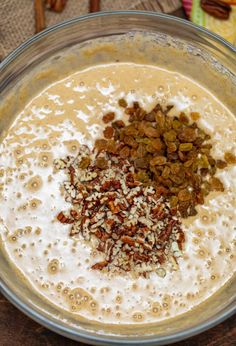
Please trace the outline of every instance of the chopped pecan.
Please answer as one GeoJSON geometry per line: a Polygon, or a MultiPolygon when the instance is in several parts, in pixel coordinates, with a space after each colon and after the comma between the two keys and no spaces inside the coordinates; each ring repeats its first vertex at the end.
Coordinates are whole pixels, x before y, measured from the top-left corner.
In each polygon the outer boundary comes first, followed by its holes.
{"type": "Polygon", "coordinates": [[[108,265],[108,261],[102,261],[97,263],[93,265],[92,265],[91,269],[92,267],[92,269],[101,270],[107,266],[108,265]]]}
{"type": "Polygon", "coordinates": [[[99,242],[98,247],[97,245],[97,250],[103,252],[105,251],[105,242],[99,242]]]}
{"type": "Polygon", "coordinates": [[[101,239],[102,237],[102,232],[99,230],[98,230],[94,233],[98,239],[101,239]]]}
{"type": "Polygon", "coordinates": [[[170,222],[164,231],[163,230],[160,236],[160,238],[163,242],[167,241],[170,236],[172,232],[173,226],[174,225],[176,221],[175,220],[171,220],[170,222]]]}
{"type": "Polygon", "coordinates": [[[106,223],[112,227],[115,222],[113,219],[106,219],[105,222],[106,223]]]}
{"type": "Polygon", "coordinates": [[[144,255],[136,253],[133,255],[133,257],[135,261],[139,261],[140,263],[144,262],[148,262],[150,260],[150,256],[144,254],[144,255]]]}
{"type": "Polygon", "coordinates": [[[136,241],[132,240],[134,239],[128,236],[122,236],[121,238],[122,242],[131,246],[134,246],[135,242],[136,241]]]}
{"type": "Polygon", "coordinates": [[[65,161],[65,168],[68,175],[75,175],[76,183],[64,184],[65,189],[70,198],[68,202],[76,205],[69,210],[69,217],[62,212],[57,217],[63,223],[71,223],[70,235],[73,236],[79,233],[85,240],[96,239],[95,243],[91,242],[91,246],[96,243],[95,248],[104,254],[104,261],[95,263],[91,269],[117,270],[119,268],[124,271],[137,270],[138,275],[147,277],[157,264],[162,262],[161,251],[170,251],[170,241],[182,242],[182,238],[177,239],[176,235],[181,226],[176,213],[174,217],[177,224],[171,222],[173,217],[171,209],[166,201],[158,195],[156,189],[141,184],[134,173],[134,168],[128,160],[112,154],[104,154],[104,152],[95,152],[91,157],[87,151],[73,161],[69,158],[72,168],[68,170],[68,160],[65,161]],[[96,178],[92,180],[84,180],[83,174],[91,174],[96,171],[96,178]],[[71,198],[71,184],[76,199],[71,198]],[[81,175],[81,161],[84,167],[81,175]],[[148,270],[143,270],[143,263],[148,270]],[[166,231],[168,224],[172,226],[166,231]]]}
{"type": "Polygon", "coordinates": [[[71,167],[70,165],[69,169],[70,179],[71,184],[74,185],[74,182],[75,170],[72,165],[71,167]]]}
{"type": "Polygon", "coordinates": [[[177,242],[180,250],[184,249],[183,248],[183,244],[185,240],[185,236],[183,232],[184,231],[179,230],[178,234],[177,235],[177,242]]]}
{"type": "Polygon", "coordinates": [[[110,237],[110,235],[108,233],[104,232],[103,231],[101,238],[100,237],[101,241],[105,241],[109,239],[110,237]]]}
{"type": "Polygon", "coordinates": [[[80,218],[80,216],[76,210],[71,210],[70,213],[71,217],[75,220],[79,220],[80,218]]]}
{"type": "Polygon", "coordinates": [[[58,221],[60,221],[62,223],[66,224],[70,224],[74,223],[74,220],[68,217],[62,212],[60,212],[57,216],[58,221]]]}
{"type": "Polygon", "coordinates": [[[119,205],[115,206],[113,201],[109,201],[108,204],[109,207],[112,212],[112,213],[116,214],[119,213],[120,210],[119,205]]]}

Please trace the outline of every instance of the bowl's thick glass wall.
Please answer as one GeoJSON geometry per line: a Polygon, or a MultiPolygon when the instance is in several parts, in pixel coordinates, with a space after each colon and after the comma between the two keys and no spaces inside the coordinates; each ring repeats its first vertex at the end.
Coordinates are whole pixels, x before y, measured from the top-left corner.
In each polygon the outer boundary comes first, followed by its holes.
{"type": "MultiPolygon", "coordinates": [[[[102,13],[70,20],[64,23],[54,26],[32,38],[18,48],[1,63],[0,86],[0,102],[2,103],[9,91],[25,76],[34,68],[54,55],[68,48],[88,40],[115,35],[121,35],[131,31],[142,31],[168,35],[177,40],[182,40],[204,51],[209,54],[227,69],[232,78],[232,85],[231,94],[236,96],[236,85],[233,81],[236,75],[236,49],[225,41],[206,31],[182,20],[159,14],[135,12],[119,12],[115,13],[102,13]]],[[[151,327],[151,335],[147,337],[145,327],[133,328],[121,328],[119,336],[109,336],[109,329],[94,326],[85,322],[78,324],[75,319],[65,315],[63,323],[57,319],[58,312],[54,308],[44,303],[23,284],[16,280],[15,275],[4,254],[0,252],[0,271],[1,279],[0,284],[2,292],[20,309],[42,324],[62,334],[75,339],[98,344],[128,345],[129,344],[155,345],[173,342],[197,333],[210,327],[232,314],[235,310],[235,300],[236,284],[235,280],[221,293],[198,309],[186,319],[184,315],[174,321],[151,327]],[[67,321],[71,322],[69,327],[67,321]]],[[[4,130],[10,123],[12,117],[0,121],[0,131],[4,130]]],[[[229,101],[231,109],[236,112],[236,103],[229,101]]],[[[204,79],[204,71],[199,71],[199,80],[204,79]]]]}

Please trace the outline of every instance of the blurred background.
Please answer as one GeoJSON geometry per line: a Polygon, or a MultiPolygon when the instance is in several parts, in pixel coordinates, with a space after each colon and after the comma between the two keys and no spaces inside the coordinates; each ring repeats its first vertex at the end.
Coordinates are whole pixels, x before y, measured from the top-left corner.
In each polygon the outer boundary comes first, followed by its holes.
{"type": "Polygon", "coordinates": [[[188,19],[219,34],[231,43],[236,44],[236,0],[0,0],[0,58],[1,60],[21,43],[31,36],[49,26],[70,18],[86,14],[90,12],[120,10],[142,10],[162,12],[188,19]]]}

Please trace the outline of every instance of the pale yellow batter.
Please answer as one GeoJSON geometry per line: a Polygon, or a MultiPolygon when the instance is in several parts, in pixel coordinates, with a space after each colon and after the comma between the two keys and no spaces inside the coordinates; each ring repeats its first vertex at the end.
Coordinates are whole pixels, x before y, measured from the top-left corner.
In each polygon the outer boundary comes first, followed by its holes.
{"type": "Polygon", "coordinates": [[[157,103],[175,105],[172,114],[177,114],[182,110],[186,112],[195,111],[202,114],[199,124],[212,136],[214,158],[223,158],[225,151],[235,151],[236,128],[235,117],[209,92],[183,75],[148,65],[140,65],[128,63],[98,65],[76,73],[63,80],[51,85],[31,101],[18,116],[1,144],[0,152],[1,206],[0,215],[2,219],[0,231],[4,246],[11,261],[17,270],[21,271],[34,289],[54,304],[83,317],[105,323],[123,324],[155,322],[176,316],[187,311],[205,300],[224,285],[233,276],[236,266],[235,189],[236,167],[231,166],[216,173],[225,184],[225,193],[210,194],[205,204],[198,207],[198,216],[184,220],[186,242],[183,257],[179,261],[179,268],[162,278],[153,273],[149,279],[141,278],[135,279],[129,274],[121,276],[101,273],[90,269],[91,265],[100,258],[98,253],[92,253],[89,244],[79,239],[68,237],[69,226],[63,225],[55,219],[59,211],[68,209],[60,188],[65,178],[64,172],[53,172],[53,160],[68,155],[75,155],[80,144],[86,144],[92,147],[96,137],[101,135],[102,125],[101,117],[108,111],[114,111],[118,118],[124,118],[123,109],[117,106],[118,99],[125,97],[129,104],[137,100],[147,111],[157,103]]]}

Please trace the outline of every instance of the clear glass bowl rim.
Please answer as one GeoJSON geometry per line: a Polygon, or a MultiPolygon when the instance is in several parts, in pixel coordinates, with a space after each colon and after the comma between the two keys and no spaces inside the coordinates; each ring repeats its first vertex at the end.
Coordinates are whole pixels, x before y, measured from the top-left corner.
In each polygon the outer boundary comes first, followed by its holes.
{"type": "MultiPolygon", "coordinates": [[[[12,304],[28,316],[45,327],[59,334],[78,341],[101,345],[146,345],[150,346],[159,345],[163,345],[176,342],[193,336],[213,327],[236,313],[236,304],[231,304],[216,316],[211,318],[211,320],[177,333],[167,336],[161,336],[139,340],[125,339],[125,337],[115,339],[113,336],[103,336],[98,334],[95,336],[85,332],[76,332],[69,327],[65,327],[46,318],[39,313],[35,311],[28,305],[22,302],[7,286],[0,277],[0,291],[12,304]]],[[[230,43],[220,36],[202,27],[184,19],[165,14],[148,11],[104,11],[72,18],[54,25],[31,37],[21,44],[0,63],[0,71],[4,69],[32,44],[48,34],[66,26],[68,26],[81,21],[85,21],[90,18],[123,15],[138,15],[163,19],[173,23],[178,23],[197,31],[219,43],[232,53],[236,53],[236,48],[230,43]]],[[[235,63],[236,61],[236,55],[235,56],[235,63]]]]}
{"type": "Polygon", "coordinates": [[[233,53],[236,53],[236,47],[219,35],[208,30],[198,25],[184,19],[166,14],[149,11],[131,11],[106,11],[94,13],[72,18],[61,22],[57,24],[53,25],[39,33],[34,35],[25,41],[21,44],[14,50],[6,56],[0,64],[0,70],[10,63],[24,50],[33,43],[42,37],[62,27],[70,25],[74,23],[86,20],[86,19],[100,17],[116,15],[141,15],[154,17],[162,19],[170,20],[170,21],[183,24],[188,27],[196,30],[217,41],[228,49],[233,53]]]}

